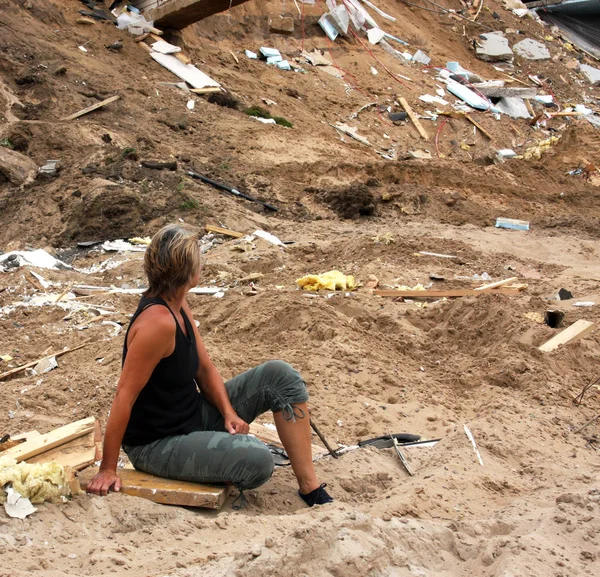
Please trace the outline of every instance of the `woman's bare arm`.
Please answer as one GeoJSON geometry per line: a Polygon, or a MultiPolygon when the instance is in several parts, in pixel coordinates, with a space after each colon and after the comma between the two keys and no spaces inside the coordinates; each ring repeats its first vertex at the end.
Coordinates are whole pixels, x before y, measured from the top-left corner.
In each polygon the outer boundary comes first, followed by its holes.
{"type": "Polygon", "coordinates": [[[136,321],[130,337],[126,359],[112,404],[104,438],[103,458],[99,472],[88,484],[87,491],[100,495],[106,495],[112,485],[118,491],[121,485],[116,472],[121,443],[131,414],[131,410],[139,394],[149,379],[158,362],[172,353],[175,345],[176,326],[173,317],[164,307],[151,307],[142,313],[136,321]]]}

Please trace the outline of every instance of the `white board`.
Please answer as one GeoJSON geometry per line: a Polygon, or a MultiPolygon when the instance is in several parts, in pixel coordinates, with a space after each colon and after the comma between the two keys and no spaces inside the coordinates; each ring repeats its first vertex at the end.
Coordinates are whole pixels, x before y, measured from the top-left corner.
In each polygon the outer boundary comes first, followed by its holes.
{"type": "Polygon", "coordinates": [[[152,58],[164,67],[183,80],[190,84],[193,88],[220,87],[220,84],[213,80],[194,66],[190,64],[184,64],[175,57],[171,55],[163,54],[156,52],[150,52],[152,58]]]}

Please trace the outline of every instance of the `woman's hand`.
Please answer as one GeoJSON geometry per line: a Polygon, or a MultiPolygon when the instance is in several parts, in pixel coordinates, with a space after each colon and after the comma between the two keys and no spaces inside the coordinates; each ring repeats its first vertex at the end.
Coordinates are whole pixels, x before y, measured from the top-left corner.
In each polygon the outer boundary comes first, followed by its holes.
{"type": "Polygon", "coordinates": [[[229,415],[224,418],[225,425],[225,429],[232,435],[237,434],[242,434],[247,435],[249,432],[249,425],[236,414],[234,413],[229,415]]]}
{"type": "Polygon", "coordinates": [[[86,491],[97,495],[103,496],[107,495],[111,487],[114,487],[114,491],[120,491],[121,485],[121,480],[115,471],[107,470],[100,470],[98,474],[96,474],[88,484],[86,491]]]}

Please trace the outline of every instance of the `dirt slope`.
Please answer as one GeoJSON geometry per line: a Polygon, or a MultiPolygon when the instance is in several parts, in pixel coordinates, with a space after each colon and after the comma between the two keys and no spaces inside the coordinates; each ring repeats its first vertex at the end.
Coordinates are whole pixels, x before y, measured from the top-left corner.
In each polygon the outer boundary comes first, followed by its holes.
{"type": "MultiPolygon", "coordinates": [[[[464,120],[450,119],[436,144],[424,143],[411,125],[393,126],[372,107],[350,121],[347,116],[369,102],[391,104],[404,95],[420,114],[431,108],[417,98],[436,89],[434,75],[369,47],[389,70],[412,79],[400,85],[357,42],[342,40],[331,46],[316,24],[323,5],[306,6],[304,48],[329,49],[338,65],[353,75],[342,80],[304,64],[307,74],[280,71],[244,57],[243,50],[275,45],[290,59],[300,55],[302,31],[295,5],[285,3],[297,22],[293,36],[269,35],[267,17],[281,12],[281,3],[254,1],[193,26],[182,34],[185,48],[199,67],[224,85],[243,107],[275,102],[269,110],[292,121],[293,128],[266,125],[196,95],[193,112],[185,106],[191,95],[161,83],[177,80],[151,60],[131,38],[108,24],[77,25],[79,2],[0,0],[0,136],[40,165],[48,158],[61,159],[59,175],[21,186],[0,181],[0,250],[45,246],[80,270],[95,266],[92,272],[38,270],[59,295],[74,283],[135,287],[144,285],[140,254],[74,249],[76,241],[150,235],[162,224],[180,219],[195,227],[218,222],[246,233],[261,227],[292,243],[284,251],[261,240],[245,246],[224,238],[206,253],[202,284],[227,287],[225,297],[191,296],[190,301],[210,353],[225,379],[267,359],[284,358],[303,372],[310,392],[313,418],[331,441],[347,445],[392,431],[443,439],[433,448],[404,450],[417,475],[408,478],[391,450],[359,450],[317,463],[318,473],[337,499],[332,507],[308,510],[297,497],[291,471],[279,468],[269,484],[251,493],[249,509],[217,513],[166,507],[122,495],[99,498],[82,495],[63,505],[46,504],[24,522],[7,518],[0,509],[0,574],[186,576],[256,575],[359,576],[569,576],[598,574],[599,501],[597,448],[600,424],[573,432],[599,412],[598,389],[592,389],[579,407],[571,401],[596,374],[600,342],[597,332],[550,355],[536,349],[557,332],[525,315],[553,308],[564,310],[566,325],[582,318],[600,323],[599,307],[573,307],[575,301],[600,301],[599,189],[581,177],[566,175],[582,161],[600,162],[598,134],[587,121],[558,116],[542,132],[525,122],[472,114],[494,136],[492,144],[464,120]],[[428,284],[430,272],[446,277],[436,288],[476,287],[471,277],[487,272],[494,280],[514,276],[529,287],[517,296],[484,295],[426,305],[375,297],[364,287],[354,293],[307,297],[294,288],[298,276],[337,268],[365,282],[374,274],[383,286],[428,284]],[[276,216],[186,178],[185,168],[208,174],[280,207],[276,216]],[[492,164],[495,149],[512,147],[520,151],[555,133],[562,137],[541,159],[492,164]],[[121,100],[72,123],[58,119],[115,93],[121,100]],[[340,135],[328,125],[339,121],[354,125],[374,146],[369,148],[340,135]],[[497,216],[531,220],[529,233],[493,228],[497,216]],[[178,161],[177,173],[141,168],[139,160],[178,161]],[[464,432],[465,423],[474,434],[485,464],[481,467],[464,432]],[[429,148],[432,160],[405,160],[408,150],[429,148]],[[574,301],[549,300],[562,286],[574,292],[574,301]],[[386,162],[376,152],[394,145],[399,159],[386,162]],[[419,250],[455,255],[456,259],[418,256],[419,250]],[[245,276],[262,273],[252,292],[245,276]],[[119,39],[125,47],[117,53],[104,48],[119,39]],[[358,217],[367,204],[375,214],[358,217]]],[[[13,307],[38,293],[24,268],[0,273],[0,352],[15,360],[0,363],[0,370],[90,338],[93,345],[60,358],[58,369],[39,377],[23,373],[0,384],[0,432],[42,431],[91,414],[105,421],[119,375],[122,334],[112,337],[113,326],[92,322],[93,312],[69,313],[59,306],[13,307]]],[[[475,59],[470,40],[485,29],[389,0],[376,4],[399,19],[394,24],[375,17],[391,33],[428,52],[434,65],[453,60],[489,79],[496,76],[492,65],[475,59]]],[[[525,36],[545,40],[554,59],[539,64],[516,59],[516,77],[547,77],[560,105],[597,102],[598,96],[567,63],[575,56],[537,22],[517,18],[496,2],[486,2],[477,21],[506,31],[512,42],[525,36]]],[[[80,300],[110,311],[109,319],[126,325],[137,301],[132,295],[98,295],[80,300]]],[[[432,138],[441,123],[422,120],[432,138]]]]}

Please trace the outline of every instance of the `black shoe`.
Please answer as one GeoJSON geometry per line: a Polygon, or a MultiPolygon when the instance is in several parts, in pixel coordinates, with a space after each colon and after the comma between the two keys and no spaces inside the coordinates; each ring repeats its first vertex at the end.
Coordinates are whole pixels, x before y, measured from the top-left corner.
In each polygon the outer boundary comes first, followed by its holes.
{"type": "Polygon", "coordinates": [[[319,486],[319,487],[307,494],[302,494],[299,490],[298,493],[299,495],[305,502],[309,507],[313,507],[315,505],[320,505],[329,503],[333,502],[333,498],[329,495],[325,489],[327,485],[324,483],[319,486]]]}

